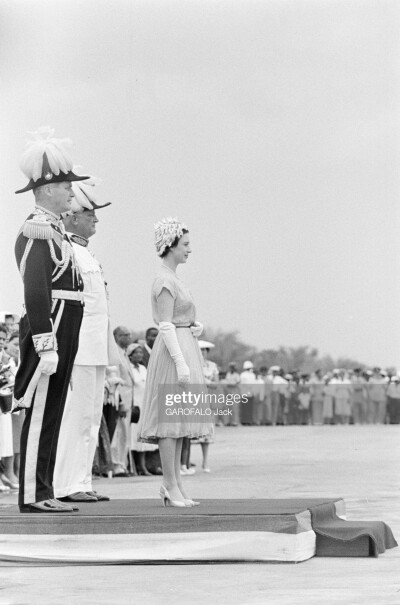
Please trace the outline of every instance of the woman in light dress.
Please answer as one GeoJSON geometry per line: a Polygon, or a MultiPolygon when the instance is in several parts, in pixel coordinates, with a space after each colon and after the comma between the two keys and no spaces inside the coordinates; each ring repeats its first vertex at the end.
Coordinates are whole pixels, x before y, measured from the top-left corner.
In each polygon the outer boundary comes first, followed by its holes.
{"type": "MultiPolygon", "coordinates": [[[[205,381],[207,385],[208,392],[215,395],[219,381],[219,374],[217,365],[212,361],[208,359],[210,348],[214,348],[214,344],[207,341],[201,341],[198,342],[203,358],[203,372],[205,381]]],[[[193,440],[192,443],[201,445],[202,453],[202,469],[206,474],[211,472],[208,461],[209,445],[214,442],[213,436],[205,436],[193,440]]],[[[215,414],[218,413],[218,405],[212,405],[211,408],[213,412],[213,423],[215,424],[215,414]]]]}
{"type": "MultiPolygon", "coordinates": [[[[142,363],[144,354],[140,343],[132,343],[127,348],[126,352],[131,364],[131,369],[134,381],[133,386],[133,401],[135,406],[142,410],[142,406],[145,388],[147,372],[146,368],[142,363]]],[[[158,447],[153,444],[138,442],[138,423],[131,423],[130,447],[131,451],[137,452],[138,462],[137,470],[139,475],[152,476],[146,467],[146,463],[145,456],[147,451],[155,451],[158,447]]]]}
{"type": "MultiPolygon", "coordinates": [[[[0,457],[1,461],[0,474],[0,492],[7,492],[11,489],[19,489],[18,480],[14,472],[13,441],[13,434],[11,413],[2,413],[0,410],[0,457]]],[[[0,369],[1,373],[0,382],[1,387],[8,387],[13,384],[16,371],[16,365],[12,357],[5,351],[5,347],[7,339],[7,329],[5,324],[0,324],[0,369]]]]}
{"type": "Polygon", "coordinates": [[[202,325],[196,321],[196,312],[194,302],[190,292],[176,274],[177,265],[186,263],[191,252],[188,229],[176,219],[168,218],[161,221],[155,225],[155,242],[157,253],[163,260],[159,271],[153,283],[151,296],[153,317],[159,328],[159,333],[154,344],[149,362],[141,416],[139,422],[138,441],[148,443],[158,444],[161,458],[163,474],[163,484],[160,489],[160,496],[164,505],[183,507],[197,504],[185,493],[180,472],[180,462],[183,437],[200,437],[213,435],[213,422],[206,403],[201,400],[194,409],[196,415],[191,414],[192,405],[185,406],[177,402],[177,396],[196,388],[197,394],[207,393],[203,372],[203,363],[197,340],[202,331],[202,325]],[[174,402],[171,406],[171,395],[174,402]]]}

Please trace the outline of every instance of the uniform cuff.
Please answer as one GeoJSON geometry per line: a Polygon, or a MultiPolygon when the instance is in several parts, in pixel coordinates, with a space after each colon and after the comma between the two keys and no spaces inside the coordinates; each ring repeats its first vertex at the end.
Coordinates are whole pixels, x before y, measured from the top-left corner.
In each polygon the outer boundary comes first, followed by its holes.
{"type": "Polygon", "coordinates": [[[32,336],[33,340],[34,347],[37,354],[47,351],[57,351],[57,343],[55,335],[51,331],[50,333],[38,334],[32,336]]]}

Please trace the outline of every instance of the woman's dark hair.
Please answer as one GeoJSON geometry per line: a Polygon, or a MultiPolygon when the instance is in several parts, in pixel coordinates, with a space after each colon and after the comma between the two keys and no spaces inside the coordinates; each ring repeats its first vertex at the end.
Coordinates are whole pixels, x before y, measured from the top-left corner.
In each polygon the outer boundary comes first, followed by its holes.
{"type": "Polygon", "coordinates": [[[177,236],[170,246],[166,247],[164,251],[160,256],[162,258],[163,258],[167,255],[171,248],[173,248],[177,246],[179,242],[179,241],[184,234],[188,233],[190,232],[186,229],[183,229],[182,232],[182,236],[179,237],[177,236]]]}
{"type": "Polygon", "coordinates": [[[0,323],[0,332],[5,333],[6,335],[8,334],[8,330],[6,324],[2,323],[0,323]]]}

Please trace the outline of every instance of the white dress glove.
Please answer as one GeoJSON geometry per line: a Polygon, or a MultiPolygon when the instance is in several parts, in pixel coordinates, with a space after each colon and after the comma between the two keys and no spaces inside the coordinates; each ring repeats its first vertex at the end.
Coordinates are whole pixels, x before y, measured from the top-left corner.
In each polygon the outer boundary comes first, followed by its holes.
{"type": "Polygon", "coordinates": [[[203,331],[203,324],[200,322],[196,321],[190,328],[192,333],[194,337],[199,338],[203,331]]]}
{"type": "Polygon", "coordinates": [[[58,355],[56,351],[46,351],[39,353],[40,359],[38,367],[40,369],[41,373],[47,375],[51,375],[55,373],[57,369],[58,361],[58,355]]]}
{"type": "Polygon", "coordinates": [[[175,326],[170,322],[159,322],[159,330],[166,346],[176,366],[178,377],[178,382],[181,386],[190,382],[190,372],[182,353],[177,338],[175,326]]]}

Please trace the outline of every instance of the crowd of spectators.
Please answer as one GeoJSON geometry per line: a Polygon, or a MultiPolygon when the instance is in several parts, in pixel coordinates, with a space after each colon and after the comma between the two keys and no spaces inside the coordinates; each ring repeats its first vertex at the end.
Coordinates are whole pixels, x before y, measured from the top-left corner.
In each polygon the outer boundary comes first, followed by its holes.
{"type": "Polygon", "coordinates": [[[20,448],[19,444],[23,420],[23,413],[10,414],[12,394],[12,390],[19,359],[19,346],[18,317],[11,314],[5,314],[4,322],[0,323],[0,445],[0,492],[6,492],[19,487],[18,483],[20,448]]]}
{"type": "Polygon", "coordinates": [[[398,424],[400,420],[400,375],[389,375],[386,371],[376,367],[371,370],[351,369],[336,369],[323,375],[319,369],[310,375],[294,370],[286,374],[281,367],[275,366],[268,368],[264,366],[256,370],[250,360],[243,363],[243,371],[239,374],[235,363],[231,363],[227,372],[220,372],[220,383],[226,391],[235,388],[242,396],[246,395],[246,402],[240,405],[240,423],[248,425],[287,425],[358,424],[398,424]]]}
{"type": "MultiPolygon", "coordinates": [[[[223,403],[215,408],[216,426],[263,425],[388,424],[400,424],[400,374],[391,375],[377,367],[370,370],[360,369],[336,369],[324,374],[319,370],[309,374],[294,370],[287,372],[277,366],[255,368],[251,360],[240,364],[232,361],[226,369],[219,368],[209,359],[210,347],[202,347],[206,382],[215,393],[238,397],[225,415],[223,403]]],[[[147,365],[158,330],[154,326],[148,329],[143,338],[136,338],[131,330],[124,326],[118,326],[113,333],[120,352],[121,364],[107,368],[105,385],[103,414],[93,471],[96,475],[124,477],[143,475],[161,474],[160,460],[157,446],[137,442],[137,428],[146,380],[147,365]]],[[[5,402],[10,400],[6,396],[12,387],[18,363],[18,316],[6,314],[0,326],[0,452],[0,492],[18,488],[19,442],[24,413],[9,414],[5,402]]],[[[189,458],[190,444],[185,444],[182,463],[183,474],[191,474],[189,458]]],[[[208,471],[208,442],[202,442],[203,470],[208,471]]]]}

